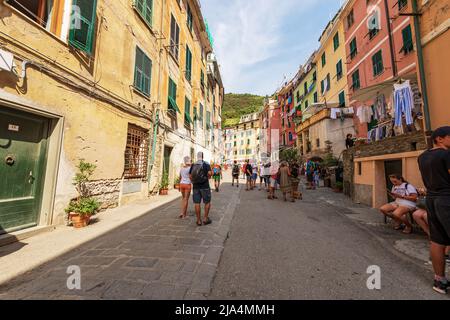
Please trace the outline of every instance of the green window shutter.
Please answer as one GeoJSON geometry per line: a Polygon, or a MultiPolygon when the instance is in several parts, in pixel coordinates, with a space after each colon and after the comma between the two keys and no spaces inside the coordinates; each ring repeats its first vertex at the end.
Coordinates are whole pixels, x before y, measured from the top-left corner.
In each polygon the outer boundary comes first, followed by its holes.
{"type": "Polygon", "coordinates": [[[193,30],[193,15],[190,7],[188,4],[187,9],[187,25],[190,31],[192,32],[193,30]]]}
{"type": "Polygon", "coordinates": [[[342,60],[339,60],[339,61],[336,66],[337,78],[338,80],[342,78],[343,74],[342,64],[342,60]]]}
{"type": "Polygon", "coordinates": [[[323,68],[326,64],[326,55],[327,54],[323,53],[321,58],[322,64],[322,66],[323,68]]]}
{"type": "Polygon", "coordinates": [[[382,73],[384,69],[383,65],[382,56],[382,52],[381,50],[372,56],[373,72],[374,76],[376,76],[382,73]]]}
{"type": "Polygon", "coordinates": [[[357,45],[356,38],[354,38],[350,43],[350,55],[352,59],[356,56],[357,52],[357,45]]]}
{"type": "Polygon", "coordinates": [[[401,51],[403,51],[405,55],[406,54],[413,51],[414,49],[411,26],[409,24],[407,27],[402,30],[403,46],[401,51]]]}
{"type": "Polygon", "coordinates": [[[324,80],[322,80],[321,83],[321,93],[324,93],[324,80]]]}
{"type": "Polygon", "coordinates": [[[148,25],[151,27],[152,25],[152,20],[153,4],[153,0],[134,0],[134,6],[137,11],[148,25]]]}
{"type": "Polygon", "coordinates": [[[144,94],[148,96],[150,95],[151,81],[151,75],[152,63],[150,59],[143,53],[141,49],[137,47],[136,50],[135,73],[134,82],[134,87],[144,94]]]}
{"type": "Polygon", "coordinates": [[[307,84],[308,86],[307,80],[305,80],[304,87],[304,93],[305,91],[304,95],[306,96],[308,93],[308,88],[307,84]]]}
{"type": "Polygon", "coordinates": [[[72,17],[71,21],[75,21],[79,22],[79,28],[71,28],[69,35],[69,44],[74,47],[90,55],[92,54],[95,33],[96,11],[97,0],[73,0],[72,5],[78,7],[80,15],[76,14],[72,17]]]}
{"type": "Polygon", "coordinates": [[[174,81],[170,78],[169,79],[169,86],[168,107],[169,110],[172,110],[181,114],[181,112],[176,102],[176,95],[177,87],[174,81]]]}
{"type": "Polygon", "coordinates": [[[193,124],[193,123],[192,119],[190,115],[190,108],[191,104],[190,100],[186,97],[185,98],[185,122],[188,123],[193,124]]]}
{"type": "Polygon", "coordinates": [[[338,48],[340,44],[339,41],[339,35],[337,32],[333,39],[334,45],[334,50],[336,51],[338,48]]]}
{"type": "Polygon", "coordinates": [[[317,103],[318,101],[318,94],[316,91],[314,94],[314,103],[317,103]]]}
{"type": "Polygon", "coordinates": [[[186,46],[186,71],[185,75],[187,80],[190,81],[191,81],[192,71],[192,54],[188,46],[186,46]]]}
{"type": "Polygon", "coordinates": [[[359,74],[359,70],[356,70],[352,75],[352,86],[353,90],[356,90],[360,88],[360,81],[359,74]]]}
{"type": "Polygon", "coordinates": [[[341,91],[343,92],[339,93],[339,107],[345,107],[345,91],[341,91]]]}

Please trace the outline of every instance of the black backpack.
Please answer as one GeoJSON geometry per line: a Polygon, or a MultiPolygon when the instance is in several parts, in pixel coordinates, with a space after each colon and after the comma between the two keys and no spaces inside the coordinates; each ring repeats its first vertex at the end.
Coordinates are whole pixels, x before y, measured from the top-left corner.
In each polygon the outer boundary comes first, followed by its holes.
{"type": "Polygon", "coordinates": [[[191,174],[192,178],[192,183],[195,184],[200,184],[204,183],[208,181],[208,173],[206,172],[205,163],[203,162],[200,164],[197,163],[192,166],[191,174]]]}
{"type": "Polygon", "coordinates": [[[295,178],[297,178],[299,174],[298,169],[298,167],[294,166],[293,166],[291,170],[291,175],[295,178]]]}
{"type": "Polygon", "coordinates": [[[232,173],[235,174],[239,174],[240,170],[239,165],[237,165],[237,164],[233,166],[233,168],[232,173]]]}

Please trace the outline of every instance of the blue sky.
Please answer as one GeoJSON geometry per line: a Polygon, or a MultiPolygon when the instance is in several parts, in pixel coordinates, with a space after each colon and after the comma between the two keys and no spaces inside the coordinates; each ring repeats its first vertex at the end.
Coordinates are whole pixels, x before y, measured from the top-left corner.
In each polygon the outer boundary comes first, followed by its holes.
{"type": "Polygon", "coordinates": [[[201,0],[202,10],[214,37],[214,48],[221,68],[221,72],[225,87],[226,93],[252,93],[261,95],[272,94],[281,86],[285,75],[289,80],[297,71],[299,66],[304,63],[318,46],[318,40],[324,28],[336,13],[343,0],[201,0]]]}

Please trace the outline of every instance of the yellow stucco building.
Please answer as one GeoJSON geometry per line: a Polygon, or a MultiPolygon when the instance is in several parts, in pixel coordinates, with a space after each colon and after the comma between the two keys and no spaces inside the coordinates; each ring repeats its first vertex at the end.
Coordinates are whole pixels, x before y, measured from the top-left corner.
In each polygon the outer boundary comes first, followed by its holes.
{"type": "Polygon", "coordinates": [[[151,192],[156,192],[164,170],[168,172],[172,183],[183,157],[203,150],[208,160],[218,157],[223,87],[217,62],[212,52],[211,37],[207,32],[198,1],[192,0],[113,0],[80,1],[76,0],[33,1],[21,0],[0,0],[0,110],[0,157],[10,159],[0,164],[2,179],[0,183],[0,234],[24,230],[42,229],[66,221],[64,209],[76,193],[72,180],[81,158],[97,166],[90,188],[93,195],[101,201],[104,209],[147,197],[151,192]]]}

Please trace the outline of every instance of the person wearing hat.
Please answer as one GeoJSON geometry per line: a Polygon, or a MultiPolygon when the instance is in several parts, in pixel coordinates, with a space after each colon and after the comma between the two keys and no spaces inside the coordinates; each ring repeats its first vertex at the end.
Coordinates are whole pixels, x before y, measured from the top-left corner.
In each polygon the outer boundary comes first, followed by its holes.
{"type": "Polygon", "coordinates": [[[419,157],[418,161],[423,181],[427,190],[426,204],[428,213],[428,221],[430,230],[431,250],[431,258],[435,275],[434,285],[433,289],[439,293],[446,294],[450,285],[445,275],[445,255],[446,247],[450,245],[450,126],[446,126],[437,129],[433,132],[432,137],[434,148],[426,151],[419,157]]]}

